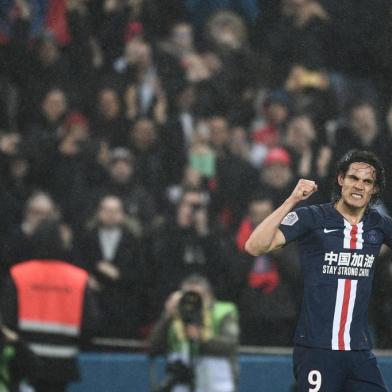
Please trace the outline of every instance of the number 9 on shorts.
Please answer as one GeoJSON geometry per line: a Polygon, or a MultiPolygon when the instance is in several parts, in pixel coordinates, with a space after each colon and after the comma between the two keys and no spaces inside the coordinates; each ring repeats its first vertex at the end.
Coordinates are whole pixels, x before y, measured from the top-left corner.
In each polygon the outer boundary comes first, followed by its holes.
{"type": "Polygon", "coordinates": [[[317,392],[320,390],[322,382],[322,377],[320,371],[316,370],[311,370],[308,375],[308,381],[311,387],[309,388],[309,392],[317,392]]]}

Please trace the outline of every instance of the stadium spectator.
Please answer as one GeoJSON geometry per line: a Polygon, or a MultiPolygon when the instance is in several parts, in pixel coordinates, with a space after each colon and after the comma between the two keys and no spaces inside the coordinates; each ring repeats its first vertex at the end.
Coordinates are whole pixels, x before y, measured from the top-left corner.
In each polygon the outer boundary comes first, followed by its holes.
{"type": "Polygon", "coordinates": [[[3,43],[9,40],[13,30],[21,18],[23,20],[32,18],[30,27],[29,25],[29,31],[28,38],[36,36],[42,28],[44,22],[46,7],[42,7],[43,2],[39,2],[40,7],[30,7],[28,2],[24,0],[18,0],[16,4],[11,1],[5,1],[1,3],[0,11],[3,17],[0,26],[0,32],[1,42],[3,43]]]}
{"type": "Polygon", "coordinates": [[[209,279],[217,294],[226,294],[228,288],[227,275],[230,266],[227,260],[225,261],[224,252],[219,236],[210,225],[208,214],[208,200],[204,191],[188,189],[184,191],[177,206],[175,219],[167,221],[165,225],[158,229],[153,238],[152,247],[152,276],[154,277],[152,297],[153,310],[158,313],[165,298],[175,289],[186,276],[192,273],[199,273],[204,275],[209,279]]]}
{"type": "Polygon", "coordinates": [[[245,252],[245,244],[254,228],[266,218],[273,210],[273,203],[271,199],[256,195],[249,204],[248,214],[242,221],[236,236],[236,243],[238,251],[237,261],[240,265],[242,276],[240,280],[240,288],[238,296],[238,305],[240,314],[241,334],[241,344],[268,346],[290,346],[294,330],[295,321],[298,314],[298,303],[296,296],[300,290],[299,265],[295,247],[291,247],[278,251],[273,254],[256,257],[252,257],[245,252]]]}
{"type": "Polygon", "coordinates": [[[334,151],[336,158],[342,157],[348,146],[351,148],[364,149],[382,154],[384,149],[384,142],[379,123],[378,114],[373,104],[369,102],[360,101],[358,102],[353,102],[347,113],[348,119],[347,124],[336,131],[334,151]]]}
{"type": "Polygon", "coordinates": [[[191,16],[193,24],[198,28],[202,27],[205,23],[209,16],[221,10],[231,10],[246,18],[247,23],[255,23],[256,18],[260,13],[260,6],[256,0],[241,0],[237,1],[223,0],[218,2],[209,0],[203,2],[199,0],[191,0],[186,2],[185,1],[187,11],[191,16]]]}
{"type": "Polygon", "coordinates": [[[171,205],[176,206],[180,200],[184,192],[188,190],[197,190],[201,192],[204,192],[206,200],[209,200],[210,196],[208,191],[208,187],[204,177],[198,168],[193,167],[189,165],[185,167],[182,179],[179,184],[168,187],[166,192],[168,201],[171,205]]]}
{"type": "Polygon", "coordinates": [[[167,105],[165,93],[163,89],[157,66],[155,63],[150,43],[140,37],[136,37],[126,43],[123,56],[115,61],[114,68],[117,77],[121,80],[120,85],[126,85],[124,97],[125,107],[125,114],[130,121],[140,116],[149,116],[155,120],[157,124],[162,125],[166,120],[166,109],[167,105]]]}
{"type": "Polygon", "coordinates": [[[239,330],[237,309],[233,303],[216,300],[208,280],[198,275],[190,275],[181,282],[180,289],[171,294],[166,300],[163,312],[150,337],[150,350],[151,354],[164,353],[168,354],[169,372],[168,381],[164,381],[163,385],[170,383],[170,390],[174,391],[181,390],[185,391],[196,390],[217,390],[227,392],[235,392],[238,376],[238,370],[236,356],[236,352],[239,336],[239,330]]]}
{"type": "Polygon", "coordinates": [[[316,127],[318,131],[318,138],[322,143],[324,140],[323,130],[327,122],[331,121],[337,117],[337,111],[342,110],[343,102],[343,98],[338,97],[339,89],[333,82],[333,76],[324,70],[314,70],[306,68],[301,65],[293,65],[290,69],[289,73],[284,83],[286,91],[290,94],[291,110],[295,113],[306,113],[311,115],[316,127]]]}
{"type": "Polygon", "coordinates": [[[29,159],[25,157],[22,153],[18,153],[10,158],[5,166],[8,169],[6,175],[3,177],[10,194],[15,201],[19,211],[15,214],[14,221],[16,223],[20,221],[22,217],[21,214],[22,207],[32,192],[31,169],[31,165],[29,159]]]}
{"type": "Polygon", "coordinates": [[[98,101],[97,110],[92,127],[94,134],[100,139],[107,141],[111,147],[125,146],[127,140],[127,132],[129,125],[129,121],[124,116],[122,110],[120,94],[114,88],[108,87],[104,87],[98,91],[98,101]]]}
{"type": "Polygon", "coordinates": [[[94,225],[78,243],[82,266],[91,273],[98,296],[101,313],[102,313],[100,335],[107,337],[115,337],[120,338],[131,337],[135,338],[139,336],[140,319],[142,315],[143,273],[143,261],[139,243],[126,227],[126,217],[123,204],[120,198],[114,195],[107,195],[100,200],[96,215],[96,221],[94,225]]]}
{"type": "Polygon", "coordinates": [[[200,119],[196,124],[195,131],[190,145],[187,150],[189,166],[195,170],[206,179],[212,179],[216,174],[216,162],[217,156],[210,142],[210,137],[211,137],[209,125],[207,120],[200,119]]]}
{"type": "Polygon", "coordinates": [[[135,158],[135,174],[138,182],[143,185],[148,192],[154,197],[158,204],[162,200],[167,182],[166,174],[164,170],[164,153],[157,124],[153,120],[148,117],[140,117],[135,122],[129,133],[129,146],[135,158]]]}
{"type": "Polygon", "coordinates": [[[314,145],[316,138],[316,132],[312,120],[307,116],[303,115],[291,118],[287,126],[286,132],[285,143],[286,147],[290,154],[293,160],[293,170],[301,177],[305,178],[314,175],[314,164],[317,154],[314,150],[314,145]]]}
{"type": "Polygon", "coordinates": [[[33,119],[32,123],[26,131],[26,132],[34,134],[28,136],[30,137],[46,140],[47,139],[55,139],[57,136],[58,128],[62,125],[68,109],[68,104],[66,95],[62,89],[58,88],[53,88],[44,93],[42,100],[40,103],[40,110],[33,119]]]}
{"type": "Polygon", "coordinates": [[[2,261],[7,269],[19,262],[28,260],[32,258],[32,247],[31,238],[40,223],[45,220],[50,219],[59,219],[60,215],[59,211],[52,198],[47,194],[43,192],[37,192],[32,194],[26,202],[23,221],[16,226],[11,228],[8,237],[3,246],[2,253],[2,261]]]}
{"type": "Polygon", "coordinates": [[[277,205],[287,198],[289,186],[295,181],[296,175],[292,168],[292,158],[287,151],[287,150],[281,147],[277,147],[270,150],[266,156],[264,163],[261,169],[258,187],[258,191],[267,195],[272,199],[275,207],[277,205]]]}
{"type": "Polygon", "coordinates": [[[40,110],[35,113],[35,117],[24,131],[24,140],[26,155],[31,161],[32,167],[32,176],[36,187],[51,192],[51,187],[52,171],[53,167],[51,165],[56,146],[57,145],[68,109],[68,101],[64,91],[59,88],[53,88],[46,92],[40,104],[40,110]]]}
{"type": "Polygon", "coordinates": [[[223,116],[213,116],[208,121],[209,143],[215,154],[215,175],[210,181],[211,198],[212,200],[211,211],[213,215],[222,225],[227,227],[231,226],[235,227],[239,222],[245,210],[252,187],[257,182],[257,176],[256,172],[251,166],[249,162],[230,152],[230,143],[231,135],[228,120],[223,116]]]}
{"type": "Polygon", "coordinates": [[[122,51],[124,43],[124,35],[131,9],[123,2],[117,1],[104,0],[99,8],[94,10],[94,22],[95,32],[97,39],[97,43],[102,50],[104,61],[105,69],[110,69],[116,58],[119,57],[122,51]]]}
{"type": "Polygon", "coordinates": [[[230,132],[231,135],[229,148],[231,153],[235,156],[239,157],[242,160],[249,162],[250,160],[250,151],[251,147],[248,139],[248,135],[247,131],[244,126],[239,125],[231,127],[230,132]]]}
{"type": "Polygon", "coordinates": [[[293,159],[293,169],[297,176],[307,178],[316,178],[322,180],[328,173],[332,152],[331,148],[327,145],[323,145],[317,137],[316,129],[312,120],[308,115],[298,115],[292,117],[287,125],[284,145],[293,159]]]}
{"type": "MultiPolygon", "coordinates": [[[[65,53],[61,51],[58,42],[53,34],[48,31],[43,31],[34,42],[34,46],[29,44],[28,31],[31,20],[31,9],[29,15],[24,18],[20,17],[17,21],[17,25],[13,30],[10,42],[10,49],[8,60],[11,75],[19,90],[18,99],[20,107],[18,119],[18,123],[24,131],[29,127],[29,123],[34,119],[39,100],[44,96],[47,91],[55,86],[61,89],[68,88],[70,91],[74,85],[74,81],[70,66],[69,59],[65,53]]],[[[25,1],[21,1],[29,8],[38,8],[40,7],[33,7],[25,1]]]]}
{"type": "Polygon", "coordinates": [[[211,85],[211,95],[215,89],[216,101],[213,114],[225,114],[232,123],[248,126],[254,115],[254,109],[253,100],[256,95],[256,89],[264,82],[258,71],[260,60],[258,56],[249,45],[248,30],[242,18],[230,11],[220,11],[211,16],[206,24],[204,33],[211,51],[207,59],[217,56],[216,63],[218,60],[220,65],[217,72],[213,74],[210,81],[211,85]]]}
{"type": "Polygon", "coordinates": [[[64,237],[64,232],[58,222],[52,221],[41,221],[31,236],[31,251],[30,258],[12,267],[10,271],[10,276],[4,284],[1,297],[1,309],[5,325],[19,332],[20,336],[25,340],[32,351],[43,363],[41,370],[34,374],[31,382],[36,392],[65,391],[68,383],[80,377],[76,358],[81,344],[85,344],[95,331],[97,327],[98,315],[92,291],[88,286],[88,274],[83,270],[66,262],[68,239],[64,237]]]}
{"type": "Polygon", "coordinates": [[[265,158],[265,156],[270,148],[276,147],[280,144],[282,144],[282,137],[284,133],[284,127],[289,115],[290,105],[289,96],[283,91],[276,90],[268,93],[263,101],[261,111],[261,124],[256,126],[251,135],[252,142],[251,161],[256,168],[260,166],[265,158]]]}
{"type": "Polygon", "coordinates": [[[64,4],[66,8],[66,25],[69,35],[70,41],[63,50],[67,55],[70,65],[70,71],[75,84],[69,90],[70,101],[72,102],[72,109],[86,112],[94,112],[93,104],[96,100],[96,96],[97,84],[101,77],[104,69],[104,53],[98,42],[97,36],[94,32],[95,15],[91,9],[92,3],[75,0],[66,0],[64,4]]]}
{"type": "MultiPolygon", "coordinates": [[[[107,180],[102,182],[97,190],[98,195],[108,194],[115,195],[121,199],[127,216],[126,222],[128,227],[136,237],[142,237],[148,235],[154,225],[157,213],[154,200],[144,187],[138,183],[135,171],[135,159],[129,149],[122,147],[118,147],[110,151],[109,163],[107,168],[108,176],[107,180]]],[[[93,198],[98,197],[95,194],[93,198]]]]}
{"type": "Polygon", "coordinates": [[[26,200],[30,196],[31,190],[31,169],[30,162],[22,156],[21,145],[21,135],[15,132],[6,133],[0,134],[0,174],[2,189],[0,193],[0,202],[3,212],[2,224],[0,230],[0,237],[3,243],[9,231],[13,225],[17,225],[21,220],[23,212],[23,206],[26,200]]]}
{"type": "Polygon", "coordinates": [[[175,184],[180,182],[184,168],[187,162],[188,154],[188,150],[195,136],[196,123],[197,119],[195,112],[195,106],[197,98],[197,89],[195,85],[190,83],[184,83],[180,82],[178,86],[174,90],[175,96],[172,104],[168,111],[168,118],[166,123],[162,130],[162,141],[165,151],[165,169],[167,173],[169,184],[175,184]]]}
{"type": "MultiPolygon", "coordinates": [[[[386,114],[385,123],[385,138],[384,147],[383,162],[385,162],[385,167],[392,167],[392,157],[388,147],[392,145],[392,101],[389,106],[386,114]]],[[[392,215],[392,174],[387,170],[386,177],[386,184],[385,195],[383,201],[388,209],[389,215],[392,215]]]]}
{"type": "Polygon", "coordinates": [[[333,58],[333,51],[335,47],[333,40],[333,36],[331,26],[329,20],[331,18],[319,0],[289,0],[281,2],[281,12],[279,20],[269,33],[267,38],[268,46],[268,50],[271,55],[275,75],[274,78],[277,83],[281,84],[287,76],[292,66],[296,64],[312,69],[322,69],[330,67],[330,63],[333,58]]]}
{"type": "Polygon", "coordinates": [[[63,124],[59,129],[57,133],[57,139],[50,150],[45,164],[49,166],[47,182],[51,194],[58,204],[64,219],[75,227],[81,226],[77,221],[80,219],[84,206],[87,190],[88,178],[94,170],[95,152],[95,143],[92,142],[88,119],[84,115],[78,112],[71,112],[66,117],[63,124]]]}
{"type": "Polygon", "coordinates": [[[325,202],[329,200],[328,185],[329,187],[329,176],[332,154],[332,149],[328,146],[323,144],[317,137],[316,129],[310,115],[298,115],[291,118],[287,125],[285,139],[285,147],[292,158],[293,162],[293,171],[297,177],[306,178],[313,178],[317,181],[319,191],[317,196],[321,201],[325,202]]]}
{"type": "Polygon", "coordinates": [[[165,87],[170,89],[177,80],[192,80],[192,69],[195,63],[190,60],[199,57],[194,44],[193,29],[191,24],[184,22],[179,22],[172,26],[168,37],[160,42],[158,53],[158,61],[159,69],[165,83],[165,87]]]}

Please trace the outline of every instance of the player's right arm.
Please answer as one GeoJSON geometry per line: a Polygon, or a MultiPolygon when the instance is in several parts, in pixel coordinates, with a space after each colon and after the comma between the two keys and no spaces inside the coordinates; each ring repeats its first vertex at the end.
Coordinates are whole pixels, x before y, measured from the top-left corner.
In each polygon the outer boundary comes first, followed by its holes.
{"type": "Polygon", "coordinates": [[[287,214],[301,201],[306,199],[318,190],[315,182],[310,180],[300,179],[297,184],[292,193],[285,202],[260,223],[254,230],[245,245],[245,250],[253,256],[258,256],[264,254],[281,247],[286,243],[285,237],[279,228],[280,224],[287,214]]]}

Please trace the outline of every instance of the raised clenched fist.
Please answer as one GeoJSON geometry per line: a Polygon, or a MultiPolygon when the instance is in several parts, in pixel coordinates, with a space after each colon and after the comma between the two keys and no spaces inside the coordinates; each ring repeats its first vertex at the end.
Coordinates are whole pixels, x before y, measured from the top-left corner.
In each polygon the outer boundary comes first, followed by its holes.
{"type": "Polygon", "coordinates": [[[308,198],[314,193],[317,191],[317,184],[313,181],[312,180],[300,179],[297,184],[292,193],[290,196],[293,200],[297,203],[308,198]]]}

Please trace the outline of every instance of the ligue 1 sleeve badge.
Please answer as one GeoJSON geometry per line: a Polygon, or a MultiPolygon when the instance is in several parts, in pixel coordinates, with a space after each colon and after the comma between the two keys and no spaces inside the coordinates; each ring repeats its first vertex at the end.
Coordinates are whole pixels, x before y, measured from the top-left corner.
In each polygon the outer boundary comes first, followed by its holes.
{"type": "Polygon", "coordinates": [[[281,223],[282,225],[293,226],[298,220],[299,219],[297,213],[293,211],[289,213],[288,213],[285,217],[281,223]]]}

